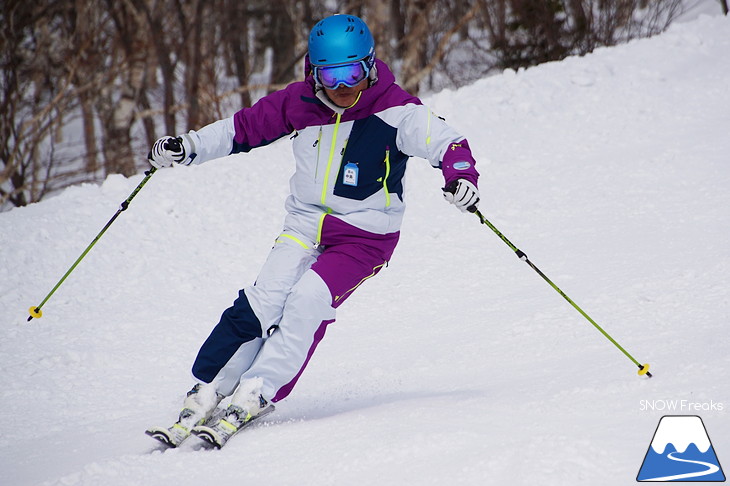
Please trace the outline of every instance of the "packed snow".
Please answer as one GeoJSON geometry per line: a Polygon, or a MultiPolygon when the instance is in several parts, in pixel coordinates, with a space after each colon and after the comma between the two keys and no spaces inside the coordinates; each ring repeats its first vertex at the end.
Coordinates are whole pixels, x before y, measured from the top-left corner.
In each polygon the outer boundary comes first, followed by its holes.
{"type": "Polygon", "coordinates": [[[199,346],[241,288],[253,281],[281,227],[293,162],[287,137],[268,147],[194,167],[158,171],[43,308],[44,317],[27,322],[28,307],[37,306],[143,178],[111,176],[102,185],[79,185],[43,202],[0,214],[0,404],[0,483],[7,485],[458,485],[632,485],[662,415],[701,415],[721,464],[730,465],[730,352],[730,19],[717,14],[674,25],[660,36],[517,72],[507,71],[458,90],[438,93],[423,100],[468,138],[478,160],[483,214],[636,359],[651,364],[652,380],[637,376],[638,368],[471,214],[462,214],[442,200],[440,174],[421,159],[410,160],[406,195],[408,206],[400,243],[388,268],[364,285],[341,309],[294,392],[262,423],[233,438],[223,450],[206,450],[195,437],[178,449],[166,450],[143,433],[148,426],[172,424],[193,381],[189,370],[199,346]]]}

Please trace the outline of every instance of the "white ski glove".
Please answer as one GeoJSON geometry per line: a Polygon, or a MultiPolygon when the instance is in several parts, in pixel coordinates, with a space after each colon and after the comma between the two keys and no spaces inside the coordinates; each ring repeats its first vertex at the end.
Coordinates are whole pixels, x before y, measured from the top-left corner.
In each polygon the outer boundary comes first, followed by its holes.
{"type": "Polygon", "coordinates": [[[461,212],[476,212],[480,198],[480,194],[478,188],[472,183],[465,179],[456,179],[442,189],[444,197],[448,202],[455,205],[461,212]]]}
{"type": "Polygon", "coordinates": [[[183,165],[189,165],[192,161],[190,147],[185,137],[176,137],[166,136],[157,140],[154,144],[148,155],[148,160],[151,165],[158,169],[172,166],[175,163],[183,165]]]}

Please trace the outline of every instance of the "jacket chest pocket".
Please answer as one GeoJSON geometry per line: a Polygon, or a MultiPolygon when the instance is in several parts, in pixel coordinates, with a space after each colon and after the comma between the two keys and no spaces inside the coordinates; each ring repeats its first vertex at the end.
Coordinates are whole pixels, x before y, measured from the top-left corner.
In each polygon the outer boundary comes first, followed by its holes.
{"type": "Polygon", "coordinates": [[[400,153],[395,146],[396,130],[374,115],[365,119],[355,121],[350,134],[348,143],[344,151],[334,187],[334,195],[362,201],[384,189],[387,208],[390,202],[389,190],[388,185],[391,179],[391,162],[394,156],[398,160],[400,153]]]}
{"type": "Polygon", "coordinates": [[[387,186],[390,169],[389,148],[376,155],[366,158],[359,158],[347,157],[348,154],[346,150],[339,169],[333,193],[338,196],[361,201],[371,196],[380,190],[385,189],[387,198],[387,186]]]}

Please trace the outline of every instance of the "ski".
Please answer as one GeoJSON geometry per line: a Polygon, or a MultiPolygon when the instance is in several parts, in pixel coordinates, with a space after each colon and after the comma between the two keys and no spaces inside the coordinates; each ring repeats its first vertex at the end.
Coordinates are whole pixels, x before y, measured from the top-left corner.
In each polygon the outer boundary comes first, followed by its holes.
{"type": "MultiPolygon", "coordinates": [[[[191,434],[191,430],[183,426],[179,421],[169,427],[161,427],[157,426],[148,428],[145,432],[145,434],[157,440],[170,448],[175,448],[180,446],[191,434]]],[[[219,407],[203,425],[217,423],[225,414],[225,409],[219,407]]]]}
{"type": "Polygon", "coordinates": [[[190,431],[176,422],[173,426],[167,428],[163,427],[151,427],[146,430],[145,434],[157,440],[170,448],[177,448],[186,438],[190,436],[190,431]]]}
{"type": "Polygon", "coordinates": [[[248,427],[253,423],[263,417],[273,412],[276,408],[272,405],[269,405],[255,416],[248,418],[238,427],[228,421],[224,418],[220,418],[217,422],[209,421],[207,425],[201,425],[194,427],[190,432],[204,441],[218,449],[223,447],[233,435],[248,427]]]}

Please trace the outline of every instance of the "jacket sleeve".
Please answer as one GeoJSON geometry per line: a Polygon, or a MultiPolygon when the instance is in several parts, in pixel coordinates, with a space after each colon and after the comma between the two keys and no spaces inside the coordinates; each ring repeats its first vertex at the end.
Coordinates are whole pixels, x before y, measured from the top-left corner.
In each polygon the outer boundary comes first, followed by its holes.
{"type": "Polygon", "coordinates": [[[233,116],[234,135],[231,153],[247,152],[254,148],[267,145],[293,132],[294,125],[291,119],[292,105],[292,101],[298,100],[299,94],[304,87],[304,82],[290,84],[287,88],[270,94],[262,98],[251,107],[242,109],[233,116]]]}
{"type": "Polygon", "coordinates": [[[228,155],[232,152],[234,132],[233,116],[225,119],[214,122],[196,131],[192,130],[187,133],[181,135],[189,148],[189,152],[188,156],[193,164],[200,164],[210,160],[228,155]]]}
{"type": "Polygon", "coordinates": [[[423,105],[406,105],[404,115],[399,125],[397,140],[400,150],[410,155],[427,159],[434,168],[441,168],[446,184],[460,178],[466,179],[477,185],[479,174],[475,167],[475,162],[467,141],[464,137],[451,127],[441,118],[437,116],[427,107],[423,105]]]}
{"type": "Polygon", "coordinates": [[[192,130],[182,136],[190,146],[192,163],[198,164],[234,153],[247,152],[254,148],[266,145],[292,132],[294,128],[287,115],[289,102],[297,89],[301,89],[297,82],[284,89],[267,95],[250,107],[241,109],[231,117],[212,123],[196,131],[192,130]]]}

